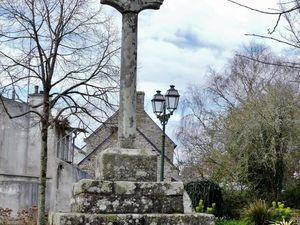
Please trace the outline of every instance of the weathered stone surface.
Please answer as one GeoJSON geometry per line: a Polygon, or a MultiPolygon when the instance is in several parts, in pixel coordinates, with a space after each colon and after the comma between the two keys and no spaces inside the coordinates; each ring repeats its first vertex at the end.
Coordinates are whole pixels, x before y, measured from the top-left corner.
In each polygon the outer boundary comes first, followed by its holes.
{"type": "Polygon", "coordinates": [[[162,196],[158,197],[152,196],[144,196],[140,197],[132,195],[128,196],[123,195],[119,196],[112,195],[110,196],[100,196],[94,195],[82,194],[74,197],[74,201],[71,205],[71,212],[90,213],[183,213],[184,211],[182,201],[182,196],[162,196]]]}
{"type": "Polygon", "coordinates": [[[182,182],[137,182],[117,181],[111,182],[113,181],[94,180],[88,179],[84,179],[73,185],[73,196],[75,196],[84,193],[103,195],[108,195],[112,194],[121,195],[130,195],[134,194],[137,196],[163,196],[161,195],[168,196],[175,196],[179,195],[182,196],[184,192],[184,187],[182,182]]]}
{"type": "Polygon", "coordinates": [[[183,194],[183,199],[184,213],[189,214],[193,213],[192,202],[187,192],[185,190],[183,194]]]}
{"type": "Polygon", "coordinates": [[[206,214],[94,214],[66,213],[57,213],[53,214],[50,214],[49,218],[50,222],[50,225],[214,225],[213,216],[206,214]]]}
{"type": "MultiPolygon", "coordinates": [[[[102,151],[108,148],[115,148],[119,146],[117,141],[118,137],[117,133],[118,127],[118,112],[107,120],[105,125],[103,125],[87,138],[85,139],[86,145],[86,150],[89,156],[79,163],[79,168],[84,171],[88,173],[91,177],[95,177],[96,160],[96,156],[102,151]]],[[[157,171],[160,171],[160,151],[162,144],[162,137],[161,139],[162,131],[160,128],[151,118],[146,112],[144,108],[144,96],[145,96],[144,92],[137,92],[137,103],[136,107],[137,125],[136,147],[142,149],[146,149],[151,152],[154,152],[158,157],[158,166],[157,171]]],[[[165,181],[170,181],[173,179],[178,180],[178,170],[172,164],[174,156],[174,149],[176,146],[174,142],[170,138],[166,136],[165,151],[165,181]]],[[[160,177],[160,173],[158,173],[158,181],[160,177]]]]}
{"type": "Polygon", "coordinates": [[[112,6],[122,13],[133,12],[137,13],[145,9],[159,9],[162,4],[164,0],[133,0],[129,1],[119,0],[101,0],[102,5],[103,4],[107,4],[112,6]]]}
{"type": "Polygon", "coordinates": [[[73,196],[75,196],[84,193],[88,193],[102,195],[108,195],[113,194],[113,185],[114,183],[109,181],[97,180],[87,179],[83,179],[73,185],[73,196]]]}
{"type": "Polygon", "coordinates": [[[138,13],[143,10],[148,9],[159,9],[164,0],[101,0],[101,4],[107,4],[115,8],[122,13],[122,38],[121,57],[120,86],[119,109],[119,125],[118,134],[120,147],[130,149],[135,148],[136,128],[136,91],[137,57],[137,47],[138,13]]]}
{"type": "Polygon", "coordinates": [[[95,171],[96,178],[101,180],[122,181],[140,181],[153,182],[157,180],[157,156],[151,152],[147,150],[143,149],[129,149],[115,148],[111,148],[103,151],[98,155],[96,173],[95,171]]]}
{"type": "Polygon", "coordinates": [[[160,183],[156,182],[129,182],[119,181],[115,182],[103,181],[83,180],[74,185],[73,194],[73,198],[71,206],[72,212],[89,213],[184,213],[183,198],[183,194],[184,190],[183,183],[179,182],[171,182],[167,183],[163,182],[160,183]]]}

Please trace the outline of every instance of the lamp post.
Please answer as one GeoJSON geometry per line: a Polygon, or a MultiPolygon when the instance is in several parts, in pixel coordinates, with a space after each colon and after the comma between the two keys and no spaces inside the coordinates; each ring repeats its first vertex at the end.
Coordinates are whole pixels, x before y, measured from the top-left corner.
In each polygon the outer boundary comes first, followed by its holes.
{"type": "Polygon", "coordinates": [[[163,128],[162,141],[161,160],[160,181],[164,181],[164,168],[165,148],[165,127],[170,117],[177,108],[180,95],[179,94],[174,85],[170,85],[170,89],[166,92],[165,96],[160,93],[162,92],[158,90],[156,94],[153,97],[152,102],[153,112],[154,112],[161,123],[163,128]],[[167,109],[169,113],[166,112],[167,109]]]}

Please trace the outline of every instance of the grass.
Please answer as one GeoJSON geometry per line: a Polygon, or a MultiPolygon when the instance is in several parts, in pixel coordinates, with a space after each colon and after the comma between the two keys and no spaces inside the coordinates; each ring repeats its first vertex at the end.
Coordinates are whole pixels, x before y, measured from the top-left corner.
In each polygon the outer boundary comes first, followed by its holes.
{"type": "Polygon", "coordinates": [[[217,220],[215,224],[216,225],[247,225],[247,223],[241,220],[217,220]]]}

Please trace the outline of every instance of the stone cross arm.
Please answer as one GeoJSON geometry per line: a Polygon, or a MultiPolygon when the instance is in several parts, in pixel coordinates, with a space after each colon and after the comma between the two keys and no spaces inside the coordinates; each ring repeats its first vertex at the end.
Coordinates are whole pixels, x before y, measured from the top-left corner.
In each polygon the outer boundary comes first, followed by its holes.
{"type": "Polygon", "coordinates": [[[121,14],[128,12],[138,13],[143,10],[148,9],[159,9],[162,4],[164,0],[101,0],[101,3],[109,5],[117,9],[121,14]]]}

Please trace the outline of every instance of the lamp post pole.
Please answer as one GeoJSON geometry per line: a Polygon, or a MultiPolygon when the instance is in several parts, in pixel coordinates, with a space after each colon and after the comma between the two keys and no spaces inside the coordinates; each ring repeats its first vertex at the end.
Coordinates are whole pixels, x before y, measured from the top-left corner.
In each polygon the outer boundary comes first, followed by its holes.
{"type": "Polygon", "coordinates": [[[166,125],[170,117],[177,108],[180,95],[179,94],[174,85],[170,85],[171,88],[167,91],[166,95],[164,97],[158,90],[157,92],[154,96],[152,100],[152,102],[153,110],[157,117],[160,121],[162,125],[162,140],[161,159],[160,180],[160,181],[164,181],[164,169],[165,149],[165,136],[166,138],[165,129],[166,125]],[[169,113],[165,112],[168,108],[169,113]]]}
{"type": "MultiPolygon", "coordinates": [[[[165,150],[165,129],[167,122],[167,120],[165,120],[165,117],[164,120],[161,120],[162,125],[163,129],[162,138],[162,143],[161,160],[161,164],[160,177],[160,181],[163,181],[164,179],[164,166],[165,150]]],[[[164,104],[163,115],[163,117],[167,116],[166,115],[166,104],[164,104]]]]}

